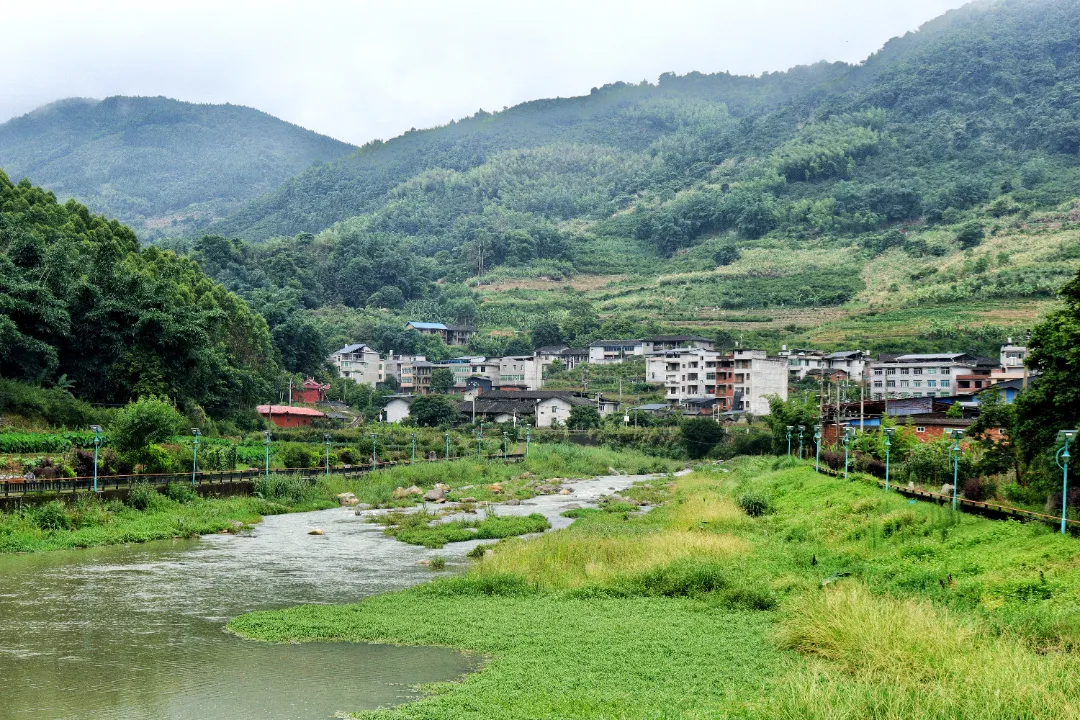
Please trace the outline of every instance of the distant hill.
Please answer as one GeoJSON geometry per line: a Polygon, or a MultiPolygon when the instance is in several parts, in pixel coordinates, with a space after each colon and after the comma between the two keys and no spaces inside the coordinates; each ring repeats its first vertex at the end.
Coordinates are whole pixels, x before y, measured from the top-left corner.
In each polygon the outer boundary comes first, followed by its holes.
{"type": "Polygon", "coordinates": [[[318,161],[331,161],[352,152],[353,146],[283,121],[254,109],[231,105],[193,104],[160,97],[111,97],[100,101],[76,98],[61,100],[0,124],[0,167],[14,180],[25,177],[63,197],[73,197],[100,212],[129,224],[144,238],[193,231],[233,211],[246,202],[275,189],[291,177],[318,161]]]}
{"type": "Polygon", "coordinates": [[[1080,146],[1080,3],[1076,0],[984,0],[951,12],[888,44],[862,64],[825,63],[752,78],[718,74],[663,75],[656,85],[613,83],[582,97],[534,101],[494,114],[484,112],[440,128],[409,132],[390,141],[371,143],[338,161],[314,166],[210,228],[213,233],[253,240],[316,232],[358,215],[370,230],[408,237],[420,253],[452,252],[464,265],[483,254],[494,264],[529,262],[529,253],[510,252],[507,233],[523,231],[535,239],[554,224],[567,231],[578,271],[621,272],[700,243],[701,239],[731,230],[748,240],[772,233],[817,237],[856,236],[925,217],[935,223],[947,209],[963,211],[1010,190],[1033,191],[1026,201],[1049,206],[1076,193],[1075,167],[1080,146]],[[632,242],[598,257],[581,221],[594,232],[632,242]],[[1030,188],[1018,178],[1024,163],[1040,164],[1025,177],[1043,179],[1030,188]],[[632,222],[619,214],[632,209],[632,222]]]}

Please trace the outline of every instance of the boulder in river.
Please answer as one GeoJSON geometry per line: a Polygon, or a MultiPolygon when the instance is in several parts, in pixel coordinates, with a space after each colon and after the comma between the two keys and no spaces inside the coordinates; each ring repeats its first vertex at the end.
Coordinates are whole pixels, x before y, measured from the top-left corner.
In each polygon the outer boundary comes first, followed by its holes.
{"type": "Polygon", "coordinates": [[[517,506],[521,504],[520,500],[516,498],[512,498],[505,501],[506,506],[507,505],[512,506],[517,506]]]}
{"type": "Polygon", "coordinates": [[[434,502],[438,502],[445,501],[446,491],[439,486],[437,486],[423,494],[423,498],[425,501],[434,502]]]}
{"type": "Polygon", "coordinates": [[[503,491],[503,487],[501,483],[493,483],[486,486],[486,489],[495,494],[501,494],[503,491]]]}
{"type": "Polygon", "coordinates": [[[565,487],[559,491],[560,496],[561,495],[568,495],[572,494],[573,490],[571,488],[565,487]]]}
{"type": "Polygon", "coordinates": [[[393,497],[399,499],[411,496],[422,495],[424,490],[414,485],[407,488],[398,487],[393,492],[393,497]]]}
{"type": "Polygon", "coordinates": [[[473,497],[463,497],[465,498],[461,498],[460,503],[464,504],[467,503],[476,503],[477,499],[473,497]]]}
{"type": "Polygon", "coordinates": [[[344,492],[337,495],[336,496],[341,506],[354,506],[358,505],[360,501],[358,499],[352,492],[344,492]]]}
{"type": "Polygon", "coordinates": [[[314,528],[309,530],[307,534],[312,535],[320,536],[325,535],[325,530],[318,528],[314,528]]]}

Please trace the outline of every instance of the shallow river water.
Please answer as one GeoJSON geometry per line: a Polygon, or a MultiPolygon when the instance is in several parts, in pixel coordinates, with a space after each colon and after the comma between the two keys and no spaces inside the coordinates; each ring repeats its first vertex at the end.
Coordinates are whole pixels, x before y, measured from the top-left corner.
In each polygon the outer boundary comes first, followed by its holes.
{"type": "MultiPolygon", "coordinates": [[[[246,536],[216,535],[194,540],[0,557],[0,719],[34,720],[66,718],[113,720],[152,718],[170,720],[315,719],[333,717],[335,713],[395,704],[415,697],[415,684],[453,679],[475,668],[481,659],[446,649],[338,643],[275,645],[242,640],[222,631],[228,619],[244,612],[307,603],[342,603],[420,583],[435,575],[419,562],[435,555],[446,557],[450,569],[468,562],[464,555],[476,542],[454,544],[437,551],[401,544],[348,509],[268,517],[246,536]],[[326,530],[324,537],[306,534],[314,526],[326,530]]],[[[497,507],[498,514],[545,513],[558,528],[571,522],[558,514],[570,504],[586,505],[601,494],[625,487],[638,478],[621,476],[576,482],[573,496],[543,496],[516,506],[497,507]]]]}

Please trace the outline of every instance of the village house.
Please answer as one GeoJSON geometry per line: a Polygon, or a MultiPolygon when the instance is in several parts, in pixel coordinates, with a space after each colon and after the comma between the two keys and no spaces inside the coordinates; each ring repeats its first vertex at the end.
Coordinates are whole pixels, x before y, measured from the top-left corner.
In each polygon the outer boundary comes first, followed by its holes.
{"type": "Polygon", "coordinates": [[[965,353],[941,353],[937,354],[910,354],[895,356],[882,355],[872,366],[870,398],[876,400],[885,398],[922,397],[943,397],[953,395],[956,389],[955,382],[957,376],[969,376],[985,363],[976,357],[965,353]]]}
{"type": "Polygon", "coordinates": [[[544,391],[496,391],[481,393],[459,404],[458,408],[464,419],[471,419],[475,410],[476,421],[495,422],[529,423],[537,427],[550,427],[554,421],[565,425],[569,419],[571,408],[578,406],[597,406],[597,402],[568,392],[544,391]]]}
{"type": "Polygon", "coordinates": [[[683,405],[689,400],[706,396],[716,397],[717,369],[720,354],[710,350],[693,348],[682,348],[668,350],[648,356],[646,360],[646,382],[663,385],[666,399],[670,405],[683,405]]]}
{"type": "Polygon", "coordinates": [[[330,385],[321,383],[312,378],[308,378],[303,383],[299,391],[297,401],[301,403],[309,404],[313,404],[325,401],[327,392],[330,390],[330,385]]]}
{"type": "Polygon", "coordinates": [[[759,416],[769,415],[769,397],[774,395],[785,401],[788,397],[789,361],[783,357],[769,357],[765,350],[738,349],[722,357],[718,364],[716,394],[720,402],[719,412],[739,413],[746,412],[759,416]]]}
{"type": "Polygon", "coordinates": [[[382,411],[382,421],[389,423],[399,423],[403,420],[409,417],[411,405],[416,396],[398,394],[389,396],[387,402],[382,411]]]}
{"type": "Polygon", "coordinates": [[[462,346],[468,344],[469,340],[476,334],[476,328],[468,325],[449,325],[441,323],[411,321],[405,324],[405,330],[414,330],[424,335],[439,336],[447,346],[462,346]]]}
{"type": "Polygon", "coordinates": [[[330,361],[337,371],[340,377],[350,379],[359,384],[375,387],[381,378],[381,369],[382,365],[379,353],[365,344],[359,343],[346,346],[331,354],[330,361]]]}
{"type": "Polygon", "coordinates": [[[705,337],[693,335],[669,335],[643,339],[644,354],[654,353],[677,349],[690,348],[709,350],[715,350],[715,341],[705,337]]]}
{"type": "Polygon", "coordinates": [[[273,422],[274,426],[285,428],[310,426],[313,420],[327,418],[324,413],[310,408],[285,405],[259,405],[256,409],[257,413],[273,422]]]}
{"type": "Polygon", "coordinates": [[[562,364],[564,369],[571,370],[581,363],[589,362],[589,348],[573,348],[563,345],[539,347],[534,354],[541,364],[542,369],[547,367],[557,360],[562,364]]]}
{"type": "Polygon", "coordinates": [[[643,340],[602,340],[592,343],[589,347],[589,363],[595,365],[614,364],[621,363],[627,357],[646,355],[646,347],[643,340]]]}

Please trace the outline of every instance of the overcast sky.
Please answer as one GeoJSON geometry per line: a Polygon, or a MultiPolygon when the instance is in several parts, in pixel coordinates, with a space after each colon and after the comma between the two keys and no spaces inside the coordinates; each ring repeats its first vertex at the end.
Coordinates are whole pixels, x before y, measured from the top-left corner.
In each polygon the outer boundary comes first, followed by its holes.
{"type": "Polygon", "coordinates": [[[532,99],[587,94],[592,87],[615,81],[654,81],[662,72],[721,71],[752,75],[824,59],[859,62],[886,42],[963,3],[956,0],[692,0],[593,2],[587,0],[395,2],[336,1],[278,2],[97,0],[22,2],[1,0],[0,23],[3,64],[0,73],[0,122],[60,98],[73,96],[162,95],[188,101],[244,104],[354,144],[393,137],[412,127],[428,127],[483,110],[497,110],[532,99]]]}

